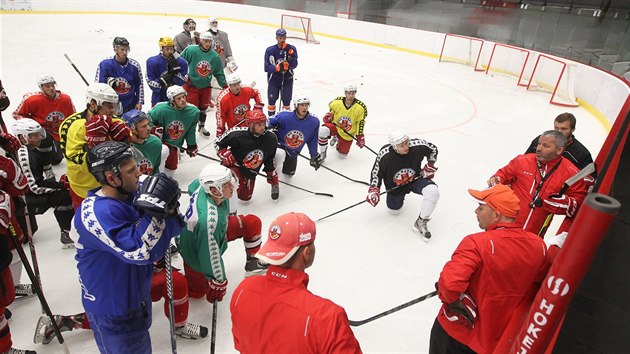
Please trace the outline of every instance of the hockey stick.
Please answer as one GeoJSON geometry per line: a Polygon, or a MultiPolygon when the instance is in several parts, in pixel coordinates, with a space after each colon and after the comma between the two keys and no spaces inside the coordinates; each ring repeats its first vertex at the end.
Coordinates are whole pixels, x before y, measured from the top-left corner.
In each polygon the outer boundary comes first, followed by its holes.
{"type": "MultiPolygon", "coordinates": [[[[337,127],[341,129],[347,134],[354,140],[358,142],[358,139],[354,136],[348,133],[348,131],[342,127],[337,124],[333,121],[332,123],[337,127]]],[[[378,153],[376,152],[368,146],[364,144],[364,148],[365,146],[369,151],[378,156],[378,153]]]]}
{"type": "Polygon", "coordinates": [[[72,61],[67,54],[64,54],[65,57],[70,64],[79,75],[85,84],[89,86],[89,84],[88,82],[82,74],[77,67],[72,61]]]}
{"type": "MultiPolygon", "coordinates": [[[[594,163],[590,163],[580,171],[573,176],[566,180],[566,181],[563,185],[558,193],[558,196],[562,196],[570,186],[581,180],[587,176],[595,172],[595,167],[594,163]]],[[[538,233],[539,236],[544,235],[550,225],[554,214],[553,213],[549,213],[546,218],[541,228],[538,233]]]]}
{"type": "MultiPolygon", "coordinates": [[[[362,181],[353,179],[334,170],[322,164],[320,167],[325,169],[344,178],[356,183],[359,183],[367,186],[371,185],[369,183],[362,181]]],[[[300,153],[299,156],[310,161],[310,159],[300,153]]]]}
{"type": "Polygon", "coordinates": [[[210,352],[211,354],[215,354],[216,338],[217,321],[217,317],[218,301],[215,300],[213,303],[213,314],[212,318],[211,337],[211,343],[210,352]]]}
{"type": "Polygon", "coordinates": [[[58,339],[59,343],[63,345],[65,354],[69,354],[69,350],[65,342],[52,312],[44,296],[43,291],[35,275],[18,239],[17,233],[12,223],[9,221],[9,228],[11,239],[27,273],[28,276],[31,281],[33,286],[42,306],[43,310],[52,322],[54,331],[58,339]]]}
{"type": "Polygon", "coordinates": [[[357,321],[349,320],[349,325],[354,327],[362,325],[373,321],[380,318],[401,310],[428,299],[433,297],[437,295],[437,290],[432,292],[398,306],[386,311],[366,319],[357,321]]]}
{"type": "Polygon", "coordinates": [[[171,255],[170,244],[166,251],[165,256],[166,285],[167,291],[167,296],[169,308],[169,319],[172,353],[177,354],[177,345],[176,343],[174,319],[175,315],[174,307],[173,290],[171,255]]]}

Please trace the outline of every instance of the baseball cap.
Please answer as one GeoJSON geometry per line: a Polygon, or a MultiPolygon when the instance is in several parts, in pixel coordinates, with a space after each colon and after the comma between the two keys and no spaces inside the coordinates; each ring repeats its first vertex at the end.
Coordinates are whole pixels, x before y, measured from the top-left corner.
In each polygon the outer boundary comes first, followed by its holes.
{"type": "Polygon", "coordinates": [[[195,24],[197,23],[193,20],[195,19],[189,18],[185,20],[184,25],[188,25],[192,23],[196,23],[195,24]]]}
{"type": "Polygon", "coordinates": [[[511,188],[502,184],[496,184],[494,186],[481,191],[470,189],[468,189],[469,194],[474,198],[476,202],[487,205],[497,212],[507,217],[514,218],[516,217],[520,209],[520,203],[519,199],[511,188]]]}
{"type": "Polygon", "coordinates": [[[256,257],[272,265],[282,265],[290,259],[300,247],[314,242],[316,234],[316,227],[314,222],[309,217],[302,213],[291,212],[282,215],[276,218],[271,224],[269,228],[267,241],[265,243],[257,253],[256,257]]]}

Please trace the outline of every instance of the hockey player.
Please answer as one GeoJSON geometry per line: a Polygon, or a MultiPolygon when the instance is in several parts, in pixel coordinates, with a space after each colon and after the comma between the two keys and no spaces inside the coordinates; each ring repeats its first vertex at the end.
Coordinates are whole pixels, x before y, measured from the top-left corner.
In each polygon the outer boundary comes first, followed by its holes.
{"type": "Polygon", "coordinates": [[[268,264],[262,262],[254,256],[261,246],[261,222],[258,216],[252,215],[228,215],[230,207],[229,199],[232,195],[236,180],[231,170],[218,164],[213,163],[204,167],[199,175],[187,188],[190,195],[190,203],[186,213],[186,226],[180,238],[179,246],[184,263],[185,275],[188,281],[189,295],[194,298],[206,297],[209,302],[221,301],[226,293],[228,281],[222,258],[222,254],[226,251],[229,242],[243,237],[246,253],[245,276],[261,274],[267,271],[268,264]]]}
{"type": "Polygon", "coordinates": [[[147,59],[147,82],[152,92],[152,106],[154,106],[159,102],[163,102],[168,100],[166,94],[167,88],[173,85],[183,85],[186,81],[188,77],[188,63],[182,58],[175,58],[174,53],[174,43],[171,37],[161,37],[158,42],[160,50],[160,54],[147,59]]]}
{"type": "Polygon", "coordinates": [[[71,222],[74,212],[66,175],[62,175],[58,182],[54,177],[46,177],[44,171],[44,164],[42,154],[37,149],[47,132],[34,119],[24,118],[13,123],[12,129],[23,145],[18,151],[18,160],[22,171],[27,179],[30,190],[26,195],[26,200],[29,212],[39,216],[44,213],[50,208],[54,208],[54,214],[60,229],[60,241],[63,248],[73,247],[74,243],[69,236],[71,222]]]}
{"type": "Polygon", "coordinates": [[[199,45],[193,45],[189,46],[181,53],[181,57],[185,59],[189,64],[189,75],[187,83],[183,86],[188,95],[187,98],[188,102],[196,106],[200,111],[198,119],[199,123],[198,131],[208,138],[211,133],[205,129],[206,115],[206,110],[210,105],[212,89],[211,82],[213,75],[221,88],[227,88],[223,67],[219,55],[212,49],[213,37],[210,32],[202,32],[200,35],[200,41],[199,45]]]}
{"type": "Polygon", "coordinates": [[[168,146],[169,152],[168,156],[165,161],[165,167],[164,171],[167,175],[172,176],[178,165],[178,147],[182,147],[185,140],[186,144],[186,151],[189,156],[194,157],[198,153],[195,131],[199,114],[199,110],[194,105],[187,103],[187,92],[180,86],[174,85],[167,89],[168,102],[160,102],[147,113],[153,126],[152,132],[162,139],[162,142],[168,146]]]}
{"type": "Polygon", "coordinates": [[[433,144],[421,139],[411,139],[401,131],[395,130],[389,134],[389,144],[382,147],[377,156],[371,172],[368,194],[366,199],[372,206],[376,206],[380,200],[380,187],[383,182],[388,193],[386,200],[388,211],[392,214],[400,213],[406,195],[411,192],[422,195],[423,199],[419,215],[412,228],[416,232],[427,242],[432,236],[427,225],[439,199],[439,189],[432,179],[437,169],[435,165],[438,153],[437,147],[433,144]],[[422,160],[427,159],[426,164],[422,168],[422,160]]]}
{"type": "Polygon", "coordinates": [[[163,174],[147,177],[139,188],[140,172],[137,168],[133,150],[128,144],[109,140],[89,149],[87,159],[90,172],[103,188],[89,192],[89,196],[82,203],[74,218],[73,230],[77,235],[77,260],[82,293],[82,302],[91,326],[94,330],[96,343],[101,352],[124,353],[151,353],[151,344],[148,330],[151,324],[151,304],[150,293],[154,262],[162,258],[172,237],[181,233],[181,216],[178,211],[179,187],[176,181],[163,174]]]}
{"type": "Polygon", "coordinates": [[[283,110],[290,110],[290,103],[293,92],[293,86],[294,70],[298,65],[298,54],[295,46],[286,43],[286,39],[287,31],[279,28],[276,32],[276,44],[267,48],[264,57],[264,69],[267,74],[268,90],[268,113],[269,117],[275,115],[276,111],[276,101],[280,98],[283,110]]]}
{"type": "Polygon", "coordinates": [[[95,82],[105,83],[112,87],[119,96],[119,100],[122,106],[122,112],[118,112],[119,115],[132,109],[136,109],[141,110],[144,103],[144,88],[143,84],[144,80],[140,64],[135,60],[128,57],[130,46],[128,40],[123,37],[115,37],[113,41],[113,47],[115,54],[113,57],[102,60],[97,68],[95,82]]]}
{"type": "Polygon", "coordinates": [[[514,221],[519,211],[519,199],[509,187],[501,185],[481,191],[468,189],[468,193],[477,201],[478,205],[475,211],[480,228],[485,231],[465,236],[450,259],[445,265],[436,284],[442,305],[431,331],[429,353],[433,354],[450,353],[492,353],[515,310],[532,287],[543,280],[550,265],[545,243],[533,233],[525,231],[514,221]]]}
{"type": "Polygon", "coordinates": [[[114,115],[118,101],[118,96],[114,90],[106,84],[100,83],[94,83],[87,88],[86,97],[86,110],[78,112],[65,119],[59,129],[61,147],[66,159],[67,169],[67,179],[69,183],[73,205],[76,209],[83,199],[87,197],[88,190],[96,188],[100,185],[93,176],[89,173],[85,160],[87,148],[92,147],[107,140],[129,142],[130,130],[123,121],[114,115]]]}
{"type": "Polygon", "coordinates": [[[46,131],[46,137],[42,140],[41,145],[37,148],[42,154],[45,172],[48,177],[54,177],[51,166],[59,164],[63,158],[63,153],[61,150],[59,140],[59,127],[63,120],[71,115],[76,111],[70,96],[56,89],[56,80],[50,75],[42,75],[37,78],[37,83],[40,89],[40,92],[33,92],[25,94],[21,103],[13,113],[13,118],[17,120],[24,118],[31,118],[41,125],[46,131]]]}
{"type": "Polygon", "coordinates": [[[123,119],[132,133],[131,138],[132,146],[138,150],[143,156],[136,161],[139,169],[142,174],[153,175],[163,172],[166,159],[169,153],[168,147],[162,144],[161,140],[156,136],[151,134],[151,128],[148,116],[144,112],[137,110],[132,110],[123,114],[123,119]]]}
{"type": "Polygon", "coordinates": [[[357,146],[362,149],[365,145],[364,131],[365,121],[367,114],[367,107],[362,101],[356,98],[356,93],[357,89],[356,85],[350,84],[344,86],[345,96],[338,97],[329,103],[329,111],[323,117],[324,124],[319,128],[319,151],[322,157],[322,162],[326,159],[326,155],[329,139],[331,146],[338,144],[336,148],[341,157],[346,157],[352,145],[353,138],[356,139],[357,146]]]}
{"type": "MultiPolygon", "coordinates": [[[[271,186],[271,200],[277,200],[279,196],[278,176],[274,161],[278,143],[276,135],[266,129],[267,120],[261,110],[247,111],[245,115],[247,127],[236,127],[228,131],[216,141],[215,146],[217,150],[217,154],[221,159],[223,165],[231,169],[237,177],[239,184],[237,193],[238,199],[245,201],[251,200],[257,174],[263,166],[267,176],[267,181],[271,186]]],[[[232,199],[232,207],[236,207],[236,200],[232,199]]]]}
{"type": "Polygon", "coordinates": [[[238,66],[234,60],[230,43],[227,32],[218,29],[218,21],[216,17],[212,17],[208,19],[208,30],[213,36],[213,49],[219,54],[226,75],[230,74],[237,70],[238,66]]]}
{"type": "Polygon", "coordinates": [[[308,146],[310,157],[310,165],[317,170],[321,165],[322,160],[317,148],[318,130],[320,122],[318,118],[309,112],[310,102],[309,98],[303,95],[296,95],[293,102],[295,110],[291,112],[281,112],[269,119],[269,127],[276,130],[280,147],[281,147],[277,156],[278,161],[283,160],[282,173],[290,176],[294,176],[297,166],[297,158],[304,146],[308,146]]]}
{"type": "Polygon", "coordinates": [[[196,42],[194,42],[193,38],[198,37],[199,33],[195,31],[196,27],[196,22],[191,18],[189,18],[184,21],[183,26],[183,31],[176,35],[174,38],[175,51],[180,54],[182,53],[185,48],[192,44],[199,44],[196,42]]]}
{"type": "Polygon", "coordinates": [[[258,258],[271,264],[266,276],[244,279],[235,290],[230,305],[234,346],[240,353],[362,353],[361,348],[351,329],[344,309],[331,301],[313,294],[307,288],[309,277],[304,271],[314,263],[315,253],[316,224],[303,213],[287,213],[276,218],[270,225],[266,242],[257,254],[258,258]]]}
{"type": "Polygon", "coordinates": [[[248,86],[242,86],[240,77],[236,74],[229,74],[227,77],[228,88],[221,91],[217,99],[216,114],[216,137],[220,138],[226,130],[238,125],[244,121],[246,112],[250,110],[250,101],[254,99],[254,109],[262,110],[264,106],[260,94],[259,90],[248,86]]]}

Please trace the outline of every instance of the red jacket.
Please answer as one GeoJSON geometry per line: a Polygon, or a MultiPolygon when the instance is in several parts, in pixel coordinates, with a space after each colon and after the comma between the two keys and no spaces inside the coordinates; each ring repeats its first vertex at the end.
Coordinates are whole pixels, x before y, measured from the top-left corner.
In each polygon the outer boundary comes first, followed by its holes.
{"type": "MultiPolygon", "coordinates": [[[[534,193],[541,178],[535,153],[518,156],[494,174],[500,178],[502,184],[510,185],[520,200],[520,211],[515,221],[522,224],[525,230],[538,234],[541,229],[548,214],[553,212],[547,208],[545,203],[538,207],[530,208],[534,193]]],[[[548,199],[550,194],[558,193],[565,182],[579,171],[571,162],[563,157],[541,164],[542,170],[547,174],[556,164],[560,164],[556,170],[547,178],[540,189],[539,196],[541,200],[548,199]]],[[[586,185],[583,179],[566,189],[565,195],[575,199],[578,209],[586,195],[586,185]]]]}
{"type": "Polygon", "coordinates": [[[473,329],[446,319],[443,305],[438,315],[438,321],[450,336],[478,353],[490,353],[496,345],[513,312],[529,289],[537,282],[542,282],[550,264],[544,241],[534,234],[523,230],[518,223],[499,223],[491,226],[487,231],[466,236],[461,242],[453,254],[451,260],[445,264],[438,281],[439,297],[446,304],[457,301],[462,292],[468,293],[477,304],[478,316],[473,329]]]}
{"type": "Polygon", "coordinates": [[[307,288],[309,277],[305,272],[272,266],[268,270],[266,276],[251,277],[242,281],[236,289],[230,303],[233,336],[236,349],[242,353],[272,353],[276,354],[313,353],[362,353],[360,346],[348,324],[348,319],[344,309],[331,301],[312,294],[307,288]]]}

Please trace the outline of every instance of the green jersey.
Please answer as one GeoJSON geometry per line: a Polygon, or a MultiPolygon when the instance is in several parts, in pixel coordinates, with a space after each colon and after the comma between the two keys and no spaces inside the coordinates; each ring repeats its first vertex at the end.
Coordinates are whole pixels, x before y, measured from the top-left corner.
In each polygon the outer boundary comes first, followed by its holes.
{"type": "Polygon", "coordinates": [[[213,75],[222,88],[227,86],[222,64],[221,59],[218,53],[211,49],[207,51],[202,50],[199,45],[190,45],[184,49],[180,56],[188,62],[189,68],[189,79],[196,88],[203,89],[211,86],[211,81],[213,75]]]}
{"type": "Polygon", "coordinates": [[[159,126],[163,127],[163,131],[162,141],[173,146],[182,147],[184,140],[187,146],[191,146],[196,145],[196,129],[199,117],[199,109],[193,105],[188,104],[182,109],[178,109],[168,102],[160,102],[148,112],[149,119],[152,126],[159,126]]]}
{"type": "Polygon", "coordinates": [[[154,135],[150,135],[149,138],[145,139],[143,143],[140,144],[135,142],[131,145],[142,153],[143,157],[137,160],[137,164],[138,168],[142,174],[151,175],[159,174],[159,167],[161,163],[161,158],[162,144],[160,139],[154,135]]]}

